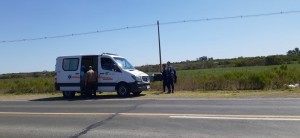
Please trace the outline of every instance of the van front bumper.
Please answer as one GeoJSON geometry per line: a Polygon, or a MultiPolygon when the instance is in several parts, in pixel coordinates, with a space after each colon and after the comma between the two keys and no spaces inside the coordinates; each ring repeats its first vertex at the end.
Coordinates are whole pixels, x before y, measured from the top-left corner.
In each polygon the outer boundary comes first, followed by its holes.
{"type": "Polygon", "coordinates": [[[130,89],[132,92],[137,92],[144,91],[150,89],[150,83],[135,82],[133,83],[129,83],[130,89]]]}

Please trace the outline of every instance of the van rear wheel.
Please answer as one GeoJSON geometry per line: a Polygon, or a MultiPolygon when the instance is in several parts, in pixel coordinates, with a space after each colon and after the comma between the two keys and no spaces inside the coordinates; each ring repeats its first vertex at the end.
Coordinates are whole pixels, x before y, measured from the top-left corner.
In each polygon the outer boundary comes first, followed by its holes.
{"type": "Polygon", "coordinates": [[[69,99],[74,97],[75,96],[75,92],[73,91],[63,91],[62,94],[63,92],[63,97],[69,99]]]}
{"type": "Polygon", "coordinates": [[[120,84],[117,88],[117,93],[119,97],[128,97],[130,94],[129,87],[125,84],[120,84]]]}

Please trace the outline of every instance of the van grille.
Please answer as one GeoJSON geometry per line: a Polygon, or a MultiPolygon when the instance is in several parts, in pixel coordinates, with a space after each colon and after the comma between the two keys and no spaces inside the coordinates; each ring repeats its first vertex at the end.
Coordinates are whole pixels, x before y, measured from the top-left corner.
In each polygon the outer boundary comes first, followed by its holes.
{"type": "Polygon", "coordinates": [[[142,76],[142,80],[145,82],[148,82],[149,78],[148,76],[142,76]]]}

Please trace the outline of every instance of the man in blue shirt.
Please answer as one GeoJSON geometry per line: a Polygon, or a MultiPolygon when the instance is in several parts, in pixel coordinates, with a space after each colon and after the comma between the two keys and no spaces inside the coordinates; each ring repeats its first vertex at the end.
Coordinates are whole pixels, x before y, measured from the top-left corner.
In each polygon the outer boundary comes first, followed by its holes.
{"type": "Polygon", "coordinates": [[[80,72],[80,80],[81,92],[81,96],[84,96],[85,94],[86,89],[85,80],[86,74],[86,70],[85,66],[82,66],[80,72]]]}

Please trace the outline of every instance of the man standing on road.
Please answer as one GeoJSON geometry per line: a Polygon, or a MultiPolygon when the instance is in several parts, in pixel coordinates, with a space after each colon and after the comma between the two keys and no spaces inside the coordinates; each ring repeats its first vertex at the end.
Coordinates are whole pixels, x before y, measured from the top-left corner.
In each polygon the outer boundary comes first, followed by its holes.
{"type": "Polygon", "coordinates": [[[92,68],[92,66],[89,66],[89,70],[86,74],[86,85],[88,94],[94,94],[94,96],[96,96],[97,84],[97,78],[98,80],[97,74],[92,68]]]}
{"type": "Polygon", "coordinates": [[[168,82],[167,75],[166,65],[164,63],[163,66],[162,76],[163,82],[163,92],[165,92],[165,87],[168,86],[168,82]]]}
{"type": "Polygon", "coordinates": [[[177,80],[176,71],[171,65],[171,64],[168,60],[167,65],[167,71],[166,69],[167,73],[166,72],[167,80],[168,83],[167,84],[168,89],[168,93],[174,93],[174,82],[176,83],[177,80]]]}
{"type": "Polygon", "coordinates": [[[86,81],[85,83],[86,79],[86,70],[85,66],[83,66],[81,67],[80,76],[80,82],[81,92],[81,96],[85,96],[84,95],[86,91],[86,81]]]}

